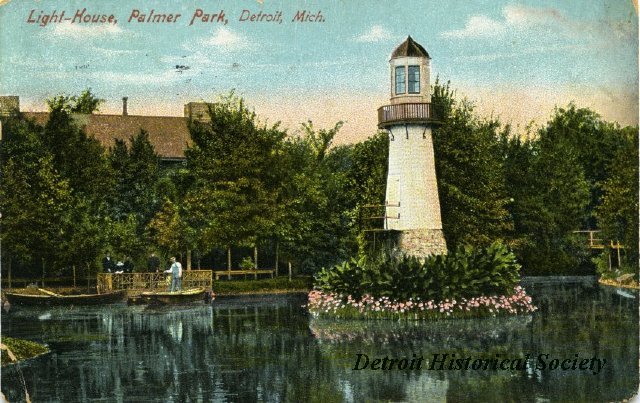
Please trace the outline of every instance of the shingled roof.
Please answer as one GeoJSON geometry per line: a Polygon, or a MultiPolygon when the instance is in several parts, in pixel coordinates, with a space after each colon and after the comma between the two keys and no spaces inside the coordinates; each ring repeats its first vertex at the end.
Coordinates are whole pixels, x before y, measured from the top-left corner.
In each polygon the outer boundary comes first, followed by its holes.
{"type": "MultiPolygon", "coordinates": [[[[85,130],[87,134],[99,140],[104,147],[108,148],[114,146],[116,138],[128,142],[131,137],[139,133],[142,128],[148,132],[149,138],[159,156],[164,159],[184,159],[184,150],[190,142],[190,137],[186,118],[180,117],[149,116],[92,114],[79,116],[76,120],[85,130]]],[[[38,124],[45,125],[49,118],[49,112],[24,112],[25,117],[34,119],[38,124]]]]}
{"type": "Polygon", "coordinates": [[[410,35],[408,38],[394,50],[391,56],[391,59],[405,57],[422,57],[431,58],[427,52],[424,47],[419,44],[412,39],[410,35]]]}

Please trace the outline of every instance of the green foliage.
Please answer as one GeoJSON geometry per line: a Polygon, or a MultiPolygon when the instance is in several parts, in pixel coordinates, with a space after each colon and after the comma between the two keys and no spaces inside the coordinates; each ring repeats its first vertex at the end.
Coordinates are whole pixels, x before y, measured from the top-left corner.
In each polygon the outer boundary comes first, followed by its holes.
{"type": "Polygon", "coordinates": [[[81,266],[88,271],[92,271],[92,265],[95,261],[95,258],[101,254],[108,241],[107,231],[105,229],[108,223],[105,218],[94,215],[92,206],[88,205],[86,200],[77,200],[69,216],[68,225],[69,230],[65,232],[65,237],[60,246],[64,259],[60,262],[67,266],[81,266]]]}
{"type": "Polygon", "coordinates": [[[2,214],[2,237],[3,245],[11,257],[23,262],[33,262],[39,264],[52,263],[61,258],[60,246],[64,238],[65,231],[69,229],[70,206],[73,200],[68,180],[64,179],[56,172],[53,161],[53,157],[43,145],[40,136],[43,130],[29,122],[18,119],[10,119],[4,122],[3,130],[6,135],[0,157],[2,161],[2,186],[0,186],[0,210],[2,214]]]}
{"type": "Polygon", "coordinates": [[[117,259],[121,259],[125,257],[135,260],[137,260],[146,253],[145,240],[138,235],[138,229],[141,227],[135,214],[130,214],[123,219],[116,221],[109,220],[105,226],[108,242],[114,255],[117,259]]]}
{"type": "Polygon", "coordinates": [[[209,106],[210,123],[194,121],[189,126],[193,144],[185,151],[188,166],[194,181],[184,200],[191,228],[195,231],[203,249],[236,245],[250,245],[273,233],[281,211],[276,204],[279,180],[279,144],[285,136],[276,125],[268,127],[259,123],[254,113],[245,106],[244,101],[231,95],[220,102],[209,106]]]}
{"type": "Polygon", "coordinates": [[[465,246],[448,255],[430,256],[423,261],[410,256],[385,253],[375,259],[352,259],[329,269],[323,269],[315,276],[315,287],[323,292],[351,296],[357,301],[366,294],[375,298],[382,297],[403,301],[418,298],[439,301],[449,299],[470,298],[485,295],[509,295],[518,283],[520,265],[516,262],[515,255],[500,243],[495,243],[483,248],[465,246]]]}
{"type": "MultiPolygon", "coordinates": [[[[109,153],[109,161],[115,176],[115,186],[110,190],[111,202],[111,215],[115,220],[120,220],[130,214],[134,214],[141,225],[146,224],[158,208],[159,198],[156,187],[159,180],[159,158],[150,142],[147,131],[141,130],[138,134],[130,138],[130,147],[123,140],[117,140],[109,153]]],[[[137,232],[141,233],[142,228],[137,232]]]]}
{"type": "MultiPolygon", "coordinates": [[[[2,339],[2,343],[11,353],[16,360],[16,362],[35,357],[42,354],[49,352],[49,349],[43,345],[32,341],[3,336],[2,339]]],[[[14,362],[10,357],[8,352],[2,348],[0,361],[3,367],[14,362]]]]}
{"type": "MultiPolygon", "coordinates": [[[[609,166],[614,157],[625,145],[625,136],[617,125],[603,121],[597,113],[587,108],[578,108],[574,103],[570,103],[566,108],[556,108],[553,115],[544,128],[540,129],[539,140],[541,147],[555,148],[565,145],[575,157],[575,162],[581,169],[589,188],[588,210],[591,214],[600,202],[602,194],[600,185],[610,174],[609,166]]],[[[598,222],[590,215],[588,226],[595,226],[598,222]]]]}
{"type": "Polygon", "coordinates": [[[601,197],[600,202],[595,211],[595,216],[598,221],[598,226],[601,230],[601,237],[615,241],[620,241],[625,246],[624,255],[624,264],[637,271],[638,265],[638,196],[639,192],[638,185],[638,131],[632,128],[628,128],[621,131],[621,145],[607,166],[608,176],[600,184],[601,197]]]}
{"type": "Polygon", "coordinates": [[[316,130],[313,125],[313,122],[309,120],[308,122],[302,124],[303,136],[310,146],[313,154],[318,161],[322,161],[325,157],[334,138],[344,123],[341,121],[336,123],[334,127],[330,129],[322,129],[316,130]]]}
{"type": "Polygon", "coordinates": [[[109,191],[113,183],[113,176],[105,155],[104,149],[97,140],[86,135],[70,113],[77,110],[53,105],[48,120],[42,133],[42,142],[45,149],[51,154],[54,168],[68,183],[72,198],[66,207],[66,216],[64,224],[58,228],[62,233],[57,242],[57,253],[56,262],[59,267],[72,266],[85,266],[89,270],[91,264],[101,252],[107,240],[104,230],[109,191]]]}
{"type": "Polygon", "coordinates": [[[240,268],[244,270],[247,270],[255,268],[255,265],[252,259],[252,258],[247,256],[242,259],[240,263],[240,268]]]}
{"type": "Polygon", "coordinates": [[[574,151],[566,143],[541,141],[533,143],[512,139],[507,147],[506,158],[508,185],[513,201],[510,206],[516,227],[516,236],[515,251],[521,258],[527,273],[540,275],[564,272],[577,268],[581,263],[579,257],[577,243],[580,241],[572,237],[572,231],[583,228],[587,217],[587,207],[589,195],[588,185],[574,151]]]}
{"type": "Polygon", "coordinates": [[[301,291],[306,292],[312,288],[313,277],[309,276],[301,276],[293,277],[290,282],[288,277],[282,276],[270,279],[260,279],[256,280],[252,279],[244,280],[226,280],[216,281],[213,286],[214,292],[218,295],[230,295],[248,293],[260,293],[301,291]]]}
{"type": "Polygon", "coordinates": [[[158,185],[160,181],[159,157],[156,153],[146,131],[142,130],[137,134],[131,136],[128,143],[117,138],[107,157],[110,168],[114,175],[113,184],[106,192],[108,201],[107,218],[104,225],[108,234],[107,240],[116,255],[120,257],[127,256],[138,263],[143,262],[147,251],[159,246],[166,251],[178,252],[173,238],[183,236],[182,232],[171,233],[171,240],[157,226],[161,224],[168,225],[169,230],[176,231],[171,218],[162,214],[169,214],[161,205],[158,185]],[[152,218],[157,218],[156,223],[151,225],[152,218]],[[153,246],[149,245],[149,241],[156,242],[153,246]]]}
{"type": "Polygon", "coordinates": [[[353,151],[351,157],[352,162],[348,172],[349,179],[352,186],[350,190],[353,197],[356,197],[356,204],[361,206],[367,204],[379,204],[385,200],[386,181],[388,166],[388,160],[389,138],[385,132],[378,132],[378,133],[362,142],[356,143],[353,147],[353,151]]]}
{"type": "Polygon", "coordinates": [[[503,138],[505,173],[508,191],[512,198],[509,208],[515,224],[514,249],[528,274],[542,275],[555,274],[582,274],[592,263],[592,258],[586,248],[586,240],[572,233],[580,229],[602,229],[600,236],[605,242],[618,240],[629,245],[628,262],[637,265],[637,164],[637,129],[629,128],[623,129],[602,121],[597,114],[587,109],[580,109],[571,103],[567,108],[558,108],[547,125],[538,130],[533,139],[503,138]]]}
{"type": "MultiPolygon", "coordinates": [[[[195,121],[190,124],[191,145],[186,151],[187,163],[160,170],[157,156],[144,130],[126,141],[117,141],[107,154],[98,141],[87,136],[76,113],[93,113],[102,102],[88,90],[76,97],[61,95],[48,101],[51,111],[49,121],[43,128],[17,114],[3,118],[2,177],[0,196],[5,254],[21,264],[45,266],[49,270],[70,265],[92,265],[106,248],[135,259],[158,247],[168,254],[192,249],[206,254],[212,247],[277,245],[281,261],[291,261],[297,271],[312,272],[357,255],[358,244],[365,244],[359,216],[382,215],[363,209],[363,205],[384,204],[389,138],[381,132],[357,144],[332,146],[343,122],[328,128],[317,128],[309,120],[296,135],[289,136],[276,125],[262,124],[242,100],[232,95],[210,106],[208,123],[195,121]]],[[[434,83],[432,105],[441,125],[432,132],[444,233],[451,251],[466,245],[486,247],[499,240],[512,247],[527,274],[576,274],[588,271],[593,259],[582,238],[571,233],[578,229],[601,229],[600,238],[624,243],[623,270],[632,270],[638,263],[638,167],[637,128],[622,128],[602,120],[595,112],[571,104],[556,110],[543,128],[528,128],[526,140],[494,119],[479,118],[470,102],[458,99],[449,85],[434,83]]],[[[355,289],[360,280],[380,287],[387,275],[375,274],[374,266],[393,277],[418,276],[423,267],[414,261],[380,260],[377,264],[352,261],[336,267],[345,288],[355,289]],[[353,266],[367,269],[360,273],[353,266]]],[[[472,267],[455,253],[445,258],[447,270],[432,269],[432,281],[451,281],[461,287],[462,267],[472,267]]],[[[398,290],[410,287],[392,280],[383,286],[398,290]]],[[[595,261],[608,262],[607,251],[595,261]]]]}
{"type": "Polygon", "coordinates": [[[78,97],[74,99],[75,103],[74,107],[72,108],[72,112],[90,114],[98,111],[100,104],[104,103],[104,99],[100,99],[95,97],[91,92],[90,88],[83,91],[78,97]]]}
{"type": "Polygon", "coordinates": [[[282,255],[292,262],[304,272],[313,272],[321,264],[333,264],[347,254],[349,223],[345,215],[347,210],[345,198],[349,196],[349,192],[344,192],[345,170],[350,157],[343,146],[327,150],[341,126],[340,121],[331,129],[314,129],[312,122],[307,122],[299,136],[291,137],[282,142],[278,164],[281,175],[277,203],[281,212],[281,218],[275,228],[274,236],[280,243],[282,255]]]}
{"type": "Polygon", "coordinates": [[[433,89],[432,104],[441,124],[433,133],[435,160],[443,228],[448,247],[452,249],[464,244],[485,246],[496,240],[506,239],[513,231],[513,222],[506,207],[509,201],[509,197],[506,188],[500,145],[500,123],[496,120],[486,120],[478,118],[475,114],[471,103],[465,99],[457,101],[448,83],[443,85],[436,81],[433,89]]]}
{"type": "Polygon", "coordinates": [[[43,145],[53,157],[53,165],[57,172],[68,181],[74,195],[82,199],[86,199],[95,211],[102,209],[107,200],[109,190],[113,185],[113,177],[105,156],[103,146],[94,138],[88,137],[84,131],[74,120],[68,110],[55,108],[49,113],[49,119],[41,133],[43,145]]]}
{"type": "Polygon", "coordinates": [[[151,220],[147,226],[147,237],[156,245],[160,246],[165,255],[176,254],[180,251],[184,250],[194,243],[193,239],[194,237],[193,232],[183,218],[184,213],[180,209],[178,205],[167,198],[159,210],[151,220]]]}
{"type": "Polygon", "coordinates": [[[46,101],[51,111],[60,110],[70,113],[91,114],[98,111],[100,104],[104,103],[104,99],[100,99],[91,93],[91,89],[89,88],[83,91],[79,96],[68,96],[63,94],[54,97],[46,101]]]}

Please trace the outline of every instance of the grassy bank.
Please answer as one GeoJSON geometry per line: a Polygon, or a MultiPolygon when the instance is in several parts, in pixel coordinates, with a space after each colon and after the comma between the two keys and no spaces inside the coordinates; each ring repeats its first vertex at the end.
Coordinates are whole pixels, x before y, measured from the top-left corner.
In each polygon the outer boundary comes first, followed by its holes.
{"type": "Polygon", "coordinates": [[[16,362],[35,357],[49,351],[47,347],[38,343],[26,340],[7,337],[2,336],[2,343],[9,351],[2,349],[0,359],[2,367],[3,366],[16,362]]]}
{"type": "Polygon", "coordinates": [[[307,292],[311,290],[313,281],[312,276],[301,276],[293,277],[291,281],[286,276],[269,279],[264,279],[254,280],[250,279],[244,280],[223,280],[215,281],[213,287],[214,292],[218,295],[232,295],[249,294],[272,293],[294,292],[295,291],[307,292]]]}

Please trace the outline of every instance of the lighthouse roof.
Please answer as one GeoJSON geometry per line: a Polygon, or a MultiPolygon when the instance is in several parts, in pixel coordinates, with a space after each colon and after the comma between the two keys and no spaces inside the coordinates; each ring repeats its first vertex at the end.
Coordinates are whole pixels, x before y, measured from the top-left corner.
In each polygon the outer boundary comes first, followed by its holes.
{"type": "Polygon", "coordinates": [[[423,46],[414,41],[409,35],[407,39],[394,50],[391,56],[391,59],[405,57],[421,57],[430,58],[428,53],[423,46]]]}

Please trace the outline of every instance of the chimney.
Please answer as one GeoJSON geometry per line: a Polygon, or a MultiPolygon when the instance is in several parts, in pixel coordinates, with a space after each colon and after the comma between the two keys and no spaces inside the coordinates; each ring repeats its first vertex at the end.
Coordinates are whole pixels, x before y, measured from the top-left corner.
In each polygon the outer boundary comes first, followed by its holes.
{"type": "Polygon", "coordinates": [[[125,116],[129,115],[128,114],[127,107],[127,103],[128,97],[124,97],[122,98],[123,104],[122,115],[125,116]]]}

